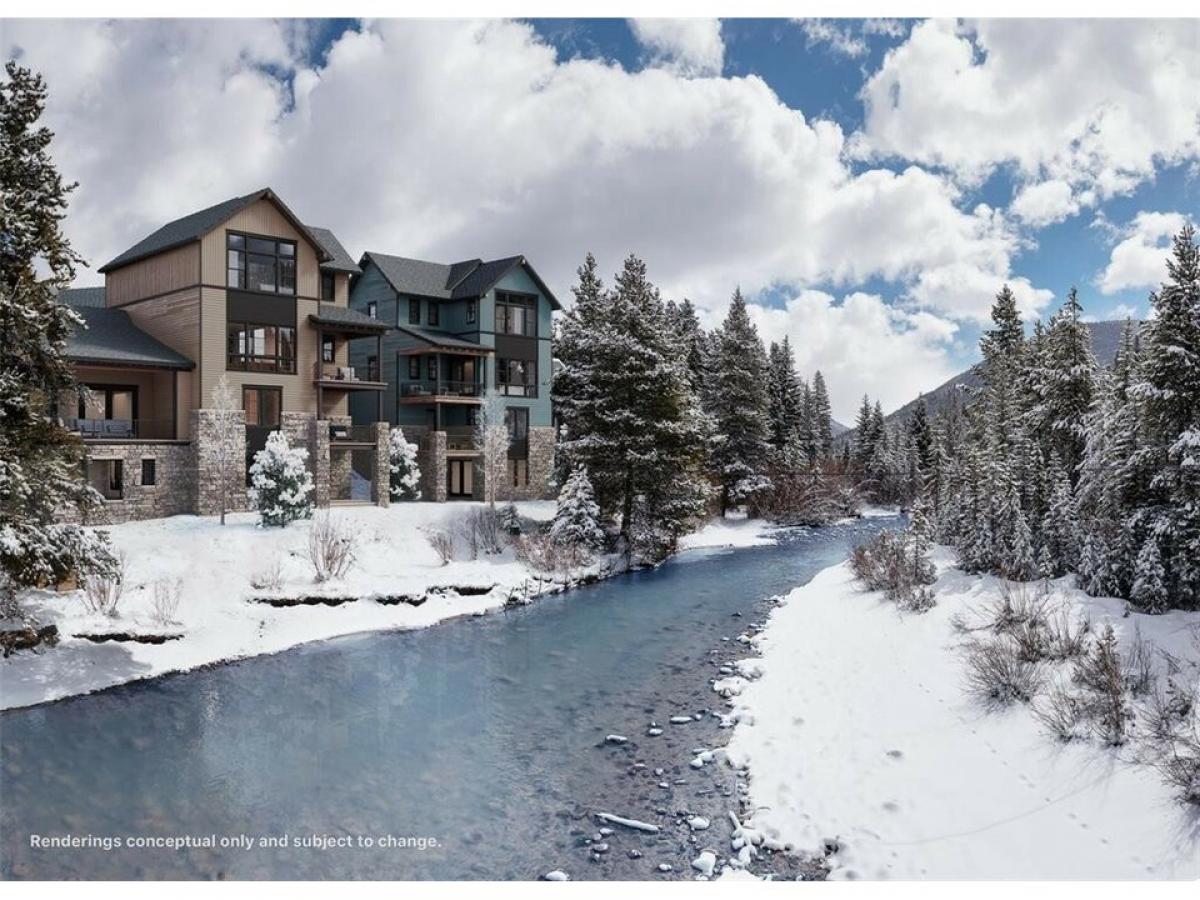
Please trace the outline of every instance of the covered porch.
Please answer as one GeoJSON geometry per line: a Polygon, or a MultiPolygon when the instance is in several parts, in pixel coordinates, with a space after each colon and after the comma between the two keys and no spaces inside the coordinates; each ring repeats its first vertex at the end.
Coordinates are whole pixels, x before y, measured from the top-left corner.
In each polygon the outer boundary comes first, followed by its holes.
{"type": "Polygon", "coordinates": [[[328,419],[327,401],[339,400],[349,392],[375,392],[377,396],[375,421],[383,421],[383,393],[388,386],[382,379],[380,364],[383,336],[389,329],[385,323],[350,308],[322,304],[319,312],[308,317],[316,332],[318,356],[311,375],[317,396],[318,418],[328,419]],[[352,366],[338,362],[349,358],[349,343],[355,340],[372,341],[374,352],[367,355],[365,364],[352,366]]]}

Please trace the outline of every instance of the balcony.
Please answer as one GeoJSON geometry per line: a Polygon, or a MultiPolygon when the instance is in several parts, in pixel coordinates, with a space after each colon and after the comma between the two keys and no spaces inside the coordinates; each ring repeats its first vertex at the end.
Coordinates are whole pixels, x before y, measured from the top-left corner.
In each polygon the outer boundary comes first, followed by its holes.
{"type": "Polygon", "coordinates": [[[331,424],[329,428],[331,445],[367,445],[374,446],[375,438],[372,425],[357,425],[331,424]]]}
{"type": "Polygon", "coordinates": [[[126,441],[160,441],[176,439],[175,424],[172,419],[141,419],[97,418],[66,418],[63,425],[70,431],[79,435],[85,442],[96,443],[126,441]]]}
{"type": "Polygon", "coordinates": [[[475,441],[474,428],[470,426],[446,426],[441,429],[446,435],[446,448],[448,454],[467,454],[474,455],[478,452],[475,441]]]}
{"type": "Polygon", "coordinates": [[[456,403],[478,403],[485,387],[477,381],[462,381],[440,380],[435,382],[429,381],[401,382],[400,387],[400,402],[407,403],[441,402],[456,403]]]}
{"type": "Polygon", "coordinates": [[[377,363],[355,366],[345,366],[319,362],[314,365],[314,384],[324,389],[345,390],[384,390],[386,385],[381,379],[381,374],[377,363]]]}

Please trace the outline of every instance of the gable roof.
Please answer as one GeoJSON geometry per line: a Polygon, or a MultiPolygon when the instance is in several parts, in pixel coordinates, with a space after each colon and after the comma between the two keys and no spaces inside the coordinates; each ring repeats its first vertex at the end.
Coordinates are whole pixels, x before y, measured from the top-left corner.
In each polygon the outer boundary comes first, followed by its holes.
{"type": "Polygon", "coordinates": [[[107,365],[121,365],[190,370],[195,367],[193,361],[172,349],[137,327],[126,311],[73,303],[74,311],[82,318],[86,328],[75,328],[66,344],[66,356],[74,362],[107,365]]]}
{"type": "Polygon", "coordinates": [[[549,301],[553,309],[561,309],[561,305],[524,256],[515,256],[489,261],[476,259],[447,264],[426,261],[367,251],[360,262],[360,267],[371,261],[376,265],[394,290],[399,293],[416,295],[439,300],[449,300],[481,297],[513,268],[522,267],[549,301]]]}
{"type": "Polygon", "coordinates": [[[247,195],[233,198],[167,223],[98,269],[102,274],[164,251],[198,240],[242,210],[261,199],[270,199],[299,232],[308,238],[318,251],[318,255],[322,262],[332,259],[332,255],[315,236],[287,207],[271,188],[265,188],[247,195]]]}
{"type": "Polygon", "coordinates": [[[308,225],[308,230],[330,257],[329,261],[322,262],[320,268],[325,271],[344,272],[354,274],[361,274],[361,269],[355,262],[335,235],[328,229],[308,225]]]}

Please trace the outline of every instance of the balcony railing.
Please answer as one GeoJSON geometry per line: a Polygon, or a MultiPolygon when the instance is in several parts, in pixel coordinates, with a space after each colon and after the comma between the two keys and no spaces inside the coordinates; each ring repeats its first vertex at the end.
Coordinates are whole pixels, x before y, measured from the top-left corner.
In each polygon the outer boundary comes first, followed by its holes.
{"type": "Polygon", "coordinates": [[[357,383],[366,382],[377,383],[381,381],[379,365],[375,363],[369,363],[364,365],[346,366],[319,362],[314,365],[314,380],[324,382],[338,382],[357,383]]]}
{"type": "Polygon", "coordinates": [[[89,418],[69,418],[64,420],[64,424],[67,429],[80,435],[84,441],[99,442],[117,440],[172,440],[176,438],[175,423],[170,419],[111,419],[89,418]]]}
{"type": "Polygon", "coordinates": [[[331,442],[336,444],[340,442],[371,443],[375,442],[375,437],[372,425],[360,425],[330,424],[329,429],[331,442]]]}
{"type": "Polygon", "coordinates": [[[442,429],[446,435],[447,451],[471,451],[476,450],[474,434],[474,428],[470,426],[446,426],[442,429]]]}
{"type": "Polygon", "coordinates": [[[465,397],[480,397],[483,391],[483,386],[480,382],[443,380],[435,382],[405,382],[400,385],[401,397],[425,397],[442,396],[465,397]]]}

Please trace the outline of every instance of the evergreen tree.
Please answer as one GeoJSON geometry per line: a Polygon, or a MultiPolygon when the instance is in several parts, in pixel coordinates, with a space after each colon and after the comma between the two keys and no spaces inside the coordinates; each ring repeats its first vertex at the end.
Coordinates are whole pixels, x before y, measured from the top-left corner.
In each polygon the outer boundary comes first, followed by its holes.
{"type": "Polygon", "coordinates": [[[1157,539],[1151,534],[1144,543],[1137,557],[1136,572],[1130,597],[1133,602],[1146,611],[1152,613],[1161,613],[1166,611],[1169,605],[1169,599],[1166,581],[1167,576],[1164,567],[1157,539]]]}
{"type": "Polygon", "coordinates": [[[702,398],[710,371],[709,351],[707,336],[701,326],[693,304],[686,298],[679,304],[667,303],[668,320],[682,353],[689,384],[695,396],[702,398]]]}
{"type": "Polygon", "coordinates": [[[1150,480],[1135,516],[1135,523],[1146,532],[1156,534],[1162,543],[1159,551],[1165,563],[1167,591],[1174,605],[1191,608],[1200,607],[1200,252],[1193,227],[1189,223],[1173,240],[1172,256],[1167,260],[1168,280],[1150,299],[1157,315],[1147,324],[1141,381],[1132,389],[1141,409],[1144,442],[1138,455],[1140,464],[1150,473],[1150,480]]]}
{"type": "Polygon", "coordinates": [[[825,381],[822,373],[818,370],[813,377],[812,388],[812,395],[813,413],[816,424],[818,455],[821,459],[827,459],[832,456],[833,442],[831,405],[825,381]]]}
{"type": "Polygon", "coordinates": [[[249,471],[251,480],[249,495],[252,503],[259,512],[261,525],[282,527],[293,521],[310,517],[313,509],[311,494],[314,488],[312,478],[306,466],[307,450],[299,447],[291,448],[283,431],[273,431],[268,436],[265,447],[256,453],[249,471]]]}
{"type": "Polygon", "coordinates": [[[795,370],[794,356],[786,335],[781,343],[771,343],[768,355],[767,379],[769,440],[777,455],[783,456],[798,440],[800,420],[803,403],[803,389],[795,370]]]}
{"type": "Polygon", "coordinates": [[[551,539],[560,546],[572,551],[590,555],[603,546],[605,535],[600,522],[600,510],[594,499],[594,492],[586,471],[581,466],[570,475],[558,496],[556,513],[549,532],[551,539]]]}
{"type": "Polygon", "coordinates": [[[70,574],[112,573],[117,566],[104,535],[56,522],[57,515],[73,511],[84,516],[100,499],[82,478],[83,446],[50,413],[56,403],[75,404],[80,393],[64,350],[71,330],[83,327],[81,319],[66,306],[56,302],[56,294],[73,280],[76,266],[84,264],[60,230],[72,185],[64,184],[53,163],[49,149],[53,134],[39,123],[48,93],[43,78],[11,61],[6,66],[7,81],[0,85],[0,336],[0,535],[0,616],[21,615],[15,598],[20,587],[60,581],[70,574]]]}
{"type": "Polygon", "coordinates": [[[749,315],[740,290],[736,290],[731,300],[728,313],[717,337],[715,392],[711,403],[718,439],[713,455],[714,474],[720,491],[720,509],[723,516],[731,507],[747,501],[769,486],[765,473],[769,457],[768,430],[767,362],[761,341],[749,315]]]}
{"type": "Polygon", "coordinates": [[[877,437],[874,428],[873,410],[870,401],[869,396],[864,394],[856,418],[853,438],[852,461],[855,467],[861,472],[865,471],[870,460],[874,454],[877,437]]]}
{"type": "Polygon", "coordinates": [[[397,426],[390,429],[388,446],[389,458],[389,491],[392,501],[420,500],[420,473],[417,461],[418,446],[406,440],[401,428],[397,426]]]}

